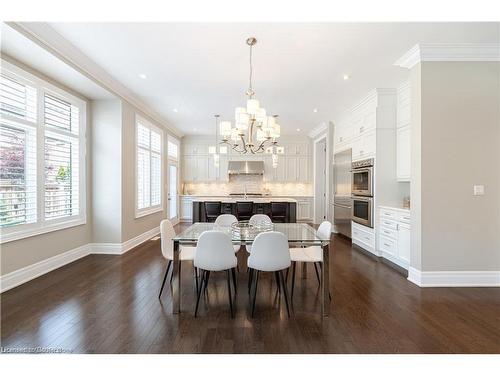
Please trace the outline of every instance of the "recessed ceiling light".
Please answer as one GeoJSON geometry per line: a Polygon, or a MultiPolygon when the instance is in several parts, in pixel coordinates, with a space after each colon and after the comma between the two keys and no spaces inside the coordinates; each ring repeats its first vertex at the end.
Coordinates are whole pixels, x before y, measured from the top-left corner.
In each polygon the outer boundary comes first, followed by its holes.
{"type": "Polygon", "coordinates": [[[178,109],[176,107],[175,109],[174,107],[173,112],[178,113],[178,109]]]}
{"type": "Polygon", "coordinates": [[[317,113],[318,111],[317,107],[316,109],[315,107],[313,110],[314,113],[317,113]]]}
{"type": "Polygon", "coordinates": [[[147,78],[146,74],[141,73],[140,75],[139,73],[139,77],[142,79],[146,79],[147,78]]]}
{"type": "Polygon", "coordinates": [[[345,74],[344,73],[343,78],[344,80],[348,80],[350,77],[349,75],[345,74]]]}
{"type": "Polygon", "coordinates": [[[297,128],[296,131],[299,132],[302,130],[299,128],[297,128]]]}

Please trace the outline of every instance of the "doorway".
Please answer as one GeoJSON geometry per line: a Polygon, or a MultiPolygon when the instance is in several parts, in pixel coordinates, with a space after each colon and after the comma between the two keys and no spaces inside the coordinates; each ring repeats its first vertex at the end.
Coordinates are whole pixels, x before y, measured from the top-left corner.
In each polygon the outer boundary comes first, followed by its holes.
{"type": "Polygon", "coordinates": [[[170,161],[168,166],[169,170],[169,177],[168,200],[168,217],[170,221],[171,221],[173,225],[177,224],[179,220],[178,215],[178,167],[177,162],[170,161]]]}
{"type": "Polygon", "coordinates": [[[325,220],[326,220],[327,210],[327,177],[326,164],[327,156],[326,137],[322,138],[314,143],[314,194],[314,213],[315,211],[314,223],[318,224],[325,220]]]}

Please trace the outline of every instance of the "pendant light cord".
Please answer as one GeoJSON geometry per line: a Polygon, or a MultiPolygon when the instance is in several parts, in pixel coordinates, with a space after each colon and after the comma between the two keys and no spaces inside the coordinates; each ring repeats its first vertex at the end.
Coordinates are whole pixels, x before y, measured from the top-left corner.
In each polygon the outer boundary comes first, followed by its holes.
{"type": "Polygon", "coordinates": [[[253,45],[250,45],[249,60],[250,65],[249,80],[249,91],[252,92],[253,92],[252,81],[253,70],[252,63],[252,49],[253,45]]]}

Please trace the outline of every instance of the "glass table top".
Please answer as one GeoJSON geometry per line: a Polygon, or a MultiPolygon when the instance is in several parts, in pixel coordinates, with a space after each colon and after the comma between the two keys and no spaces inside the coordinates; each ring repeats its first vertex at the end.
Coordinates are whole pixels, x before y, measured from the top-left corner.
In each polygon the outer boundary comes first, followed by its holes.
{"type": "Polygon", "coordinates": [[[258,228],[236,230],[229,226],[222,226],[211,223],[195,223],[174,237],[174,241],[185,242],[196,242],[203,231],[212,230],[217,230],[225,232],[229,235],[234,243],[244,243],[251,244],[257,235],[262,232],[271,230],[281,232],[287,237],[289,242],[302,242],[311,245],[322,245],[328,243],[330,240],[322,240],[316,236],[316,230],[307,224],[303,223],[273,223],[272,226],[261,230],[258,228]]]}

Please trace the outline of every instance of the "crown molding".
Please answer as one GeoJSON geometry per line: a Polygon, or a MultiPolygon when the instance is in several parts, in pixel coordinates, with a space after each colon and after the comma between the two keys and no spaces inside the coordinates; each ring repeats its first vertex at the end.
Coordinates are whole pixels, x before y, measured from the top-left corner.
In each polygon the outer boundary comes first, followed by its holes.
{"type": "Polygon", "coordinates": [[[45,22],[6,22],[6,24],[55,56],[89,79],[110,92],[128,102],[134,106],[160,125],[178,137],[182,137],[183,133],[178,129],[170,124],[158,113],[133,92],[113,77],[105,70],[82,52],[45,22]]]}
{"type": "Polygon", "coordinates": [[[308,133],[308,136],[313,139],[324,132],[327,131],[328,127],[328,126],[327,122],[322,122],[314,128],[308,133]]]}
{"type": "Polygon", "coordinates": [[[480,43],[478,44],[417,44],[397,60],[394,65],[410,69],[420,62],[436,62],[440,61],[447,62],[459,61],[470,62],[493,62],[500,61],[500,44],[496,43],[480,43]]]}

